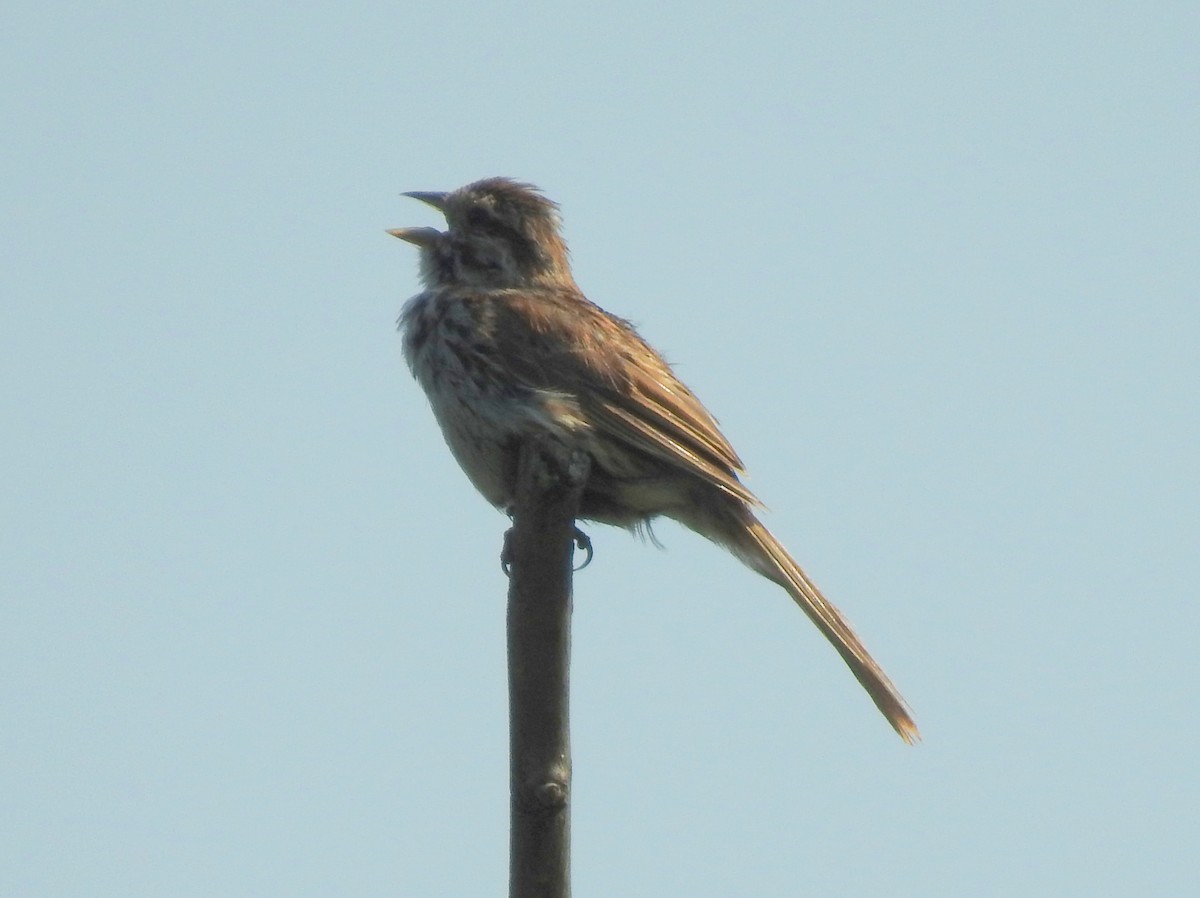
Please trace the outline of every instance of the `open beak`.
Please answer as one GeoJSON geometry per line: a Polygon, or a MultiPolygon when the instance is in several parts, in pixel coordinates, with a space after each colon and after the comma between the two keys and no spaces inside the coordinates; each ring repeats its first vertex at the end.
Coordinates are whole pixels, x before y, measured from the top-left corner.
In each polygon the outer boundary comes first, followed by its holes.
{"type": "Polygon", "coordinates": [[[447,194],[443,192],[430,192],[415,191],[401,194],[404,196],[416,199],[429,205],[441,212],[445,212],[447,194]]]}
{"type": "MultiPolygon", "coordinates": [[[[403,240],[421,247],[433,246],[443,235],[437,229],[426,227],[396,229],[387,231],[391,235],[403,240]]],[[[404,196],[416,199],[427,204],[444,213],[446,208],[447,193],[414,191],[403,193],[404,196]]]]}
{"type": "Polygon", "coordinates": [[[434,245],[442,235],[436,228],[420,227],[418,228],[404,228],[388,230],[387,233],[400,239],[418,246],[425,247],[434,245]]]}

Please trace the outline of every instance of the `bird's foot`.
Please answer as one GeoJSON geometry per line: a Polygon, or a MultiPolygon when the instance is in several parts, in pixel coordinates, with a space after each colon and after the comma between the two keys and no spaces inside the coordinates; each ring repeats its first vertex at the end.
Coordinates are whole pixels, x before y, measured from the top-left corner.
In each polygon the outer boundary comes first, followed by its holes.
{"type": "Polygon", "coordinates": [[[576,548],[582,550],[586,553],[586,557],[582,564],[572,569],[576,572],[581,571],[589,565],[593,559],[594,553],[592,542],[589,536],[577,526],[573,526],[573,541],[576,548]]]}
{"type": "MultiPolygon", "coordinates": [[[[589,536],[577,526],[573,526],[573,546],[587,553],[582,565],[574,567],[572,571],[577,572],[587,567],[593,559],[594,553],[592,542],[589,536]]],[[[514,528],[509,528],[504,534],[500,559],[501,568],[505,576],[511,576],[512,558],[513,560],[512,541],[514,528]]]]}
{"type": "Polygon", "coordinates": [[[511,577],[512,555],[512,541],[513,533],[515,528],[510,528],[505,531],[503,538],[502,549],[500,555],[500,565],[502,570],[506,577],[511,577]]]}

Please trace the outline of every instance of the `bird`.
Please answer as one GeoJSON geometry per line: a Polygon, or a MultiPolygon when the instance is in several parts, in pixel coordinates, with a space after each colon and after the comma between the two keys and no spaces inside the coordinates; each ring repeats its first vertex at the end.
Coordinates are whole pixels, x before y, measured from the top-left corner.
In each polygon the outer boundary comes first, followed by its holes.
{"type": "Polygon", "coordinates": [[[558,205],[531,184],[505,177],[490,177],[447,192],[419,191],[404,193],[443,214],[447,228],[409,227],[386,232],[418,247],[421,291],[405,303],[398,320],[405,360],[427,397],[448,447],[474,487],[492,506],[508,511],[514,502],[517,448],[528,438],[548,439],[589,456],[590,466],[577,518],[645,533],[656,517],[672,519],[729,551],[747,566],[784,589],[833,646],[886,719],[905,742],[916,742],[920,734],[905,700],[838,610],[755,515],[762,503],[741,482],[745,466],[709,411],[628,321],[607,312],[586,298],[573,277],[558,205]]]}

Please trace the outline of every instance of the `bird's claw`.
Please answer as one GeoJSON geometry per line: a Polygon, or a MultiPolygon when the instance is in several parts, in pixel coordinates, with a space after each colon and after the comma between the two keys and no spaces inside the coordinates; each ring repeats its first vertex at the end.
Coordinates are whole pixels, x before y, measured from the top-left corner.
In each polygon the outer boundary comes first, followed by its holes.
{"type": "Polygon", "coordinates": [[[575,547],[586,552],[586,557],[582,564],[577,567],[573,568],[574,573],[580,571],[587,567],[593,559],[594,553],[592,542],[589,536],[577,526],[573,526],[573,540],[575,547]]]}
{"type": "Polygon", "coordinates": [[[502,570],[506,577],[511,577],[512,555],[512,536],[514,528],[509,528],[504,534],[501,553],[500,554],[500,565],[502,570]]]}
{"type": "MultiPolygon", "coordinates": [[[[594,553],[592,542],[589,536],[577,526],[573,526],[573,546],[585,552],[586,556],[582,564],[577,567],[573,567],[573,572],[577,572],[587,567],[593,559],[594,553]]],[[[511,577],[512,557],[512,540],[513,528],[509,528],[504,534],[502,548],[500,555],[500,566],[506,577],[511,577]]]]}

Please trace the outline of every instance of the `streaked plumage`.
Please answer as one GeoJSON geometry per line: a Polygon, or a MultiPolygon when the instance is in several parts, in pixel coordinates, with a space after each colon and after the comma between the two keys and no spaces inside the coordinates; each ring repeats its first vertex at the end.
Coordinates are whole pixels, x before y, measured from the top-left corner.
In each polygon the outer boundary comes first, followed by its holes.
{"type": "Polygon", "coordinates": [[[529,185],[495,177],[448,193],[410,193],[445,213],[448,231],[417,227],[389,232],[421,247],[421,276],[426,289],[407,303],[400,317],[405,358],[427,395],[451,451],[477,489],[493,505],[506,509],[512,502],[518,445],[529,433],[547,433],[590,454],[593,462],[579,512],[584,519],[635,529],[662,515],[676,520],[730,550],[747,565],[783,587],[828,638],[895,729],[908,742],[919,735],[901,696],[844,620],[752,512],[758,501],[738,479],[744,466],[708,411],[630,324],[590,303],[575,284],[559,228],[558,208],[529,185]]]}

